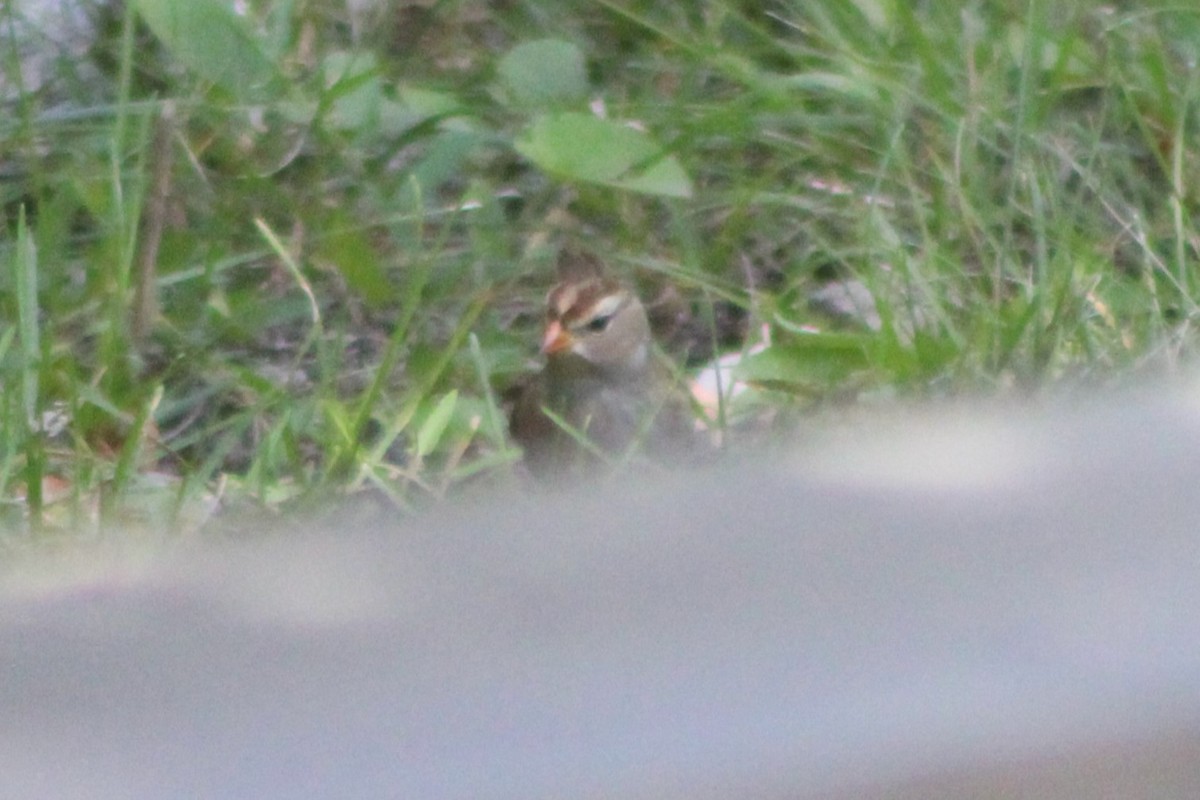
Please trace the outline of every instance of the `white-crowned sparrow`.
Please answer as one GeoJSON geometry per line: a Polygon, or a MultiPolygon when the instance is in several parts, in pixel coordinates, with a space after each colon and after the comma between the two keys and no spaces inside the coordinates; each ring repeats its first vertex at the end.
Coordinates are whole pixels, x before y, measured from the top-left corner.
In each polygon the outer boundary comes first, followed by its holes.
{"type": "Polygon", "coordinates": [[[547,295],[545,326],[540,350],[546,358],[545,368],[523,388],[515,402],[509,423],[513,437],[524,449],[525,463],[534,476],[545,479],[568,478],[593,471],[604,464],[618,464],[639,450],[661,461],[690,448],[695,435],[690,407],[675,377],[654,348],[645,310],[633,291],[609,275],[594,255],[565,251],[558,262],[559,282],[547,295]]]}

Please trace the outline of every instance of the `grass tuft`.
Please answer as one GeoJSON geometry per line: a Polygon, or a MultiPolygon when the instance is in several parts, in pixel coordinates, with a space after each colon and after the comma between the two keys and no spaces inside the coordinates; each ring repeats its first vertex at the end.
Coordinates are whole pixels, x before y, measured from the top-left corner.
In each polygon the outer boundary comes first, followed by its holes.
{"type": "Polygon", "coordinates": [[[469,482],[506,481],[515,458],[498,398],[530,368],[555,248],[572,239],[605,255],[667,319],[662,344],[692,370],[725,353],[749,353],[731,375],[752,388],[717,409],[727,423],[761,430],[843,402],[1043,388],[1065,379],[1104,382],[1144,368],[1172,369],[1191,358],[1197,314],[1197,109],[1200,12],[1183,5],[992,0],[965,4],[816,0],[561,3],[548,0],[406,4],[57,0],[51,14],[14,2],[0,10],[0,208],[3,214],[0,345],[0,493],[14,534],[95,519],[194,519],[215,506],[285,508],[334,494],[371,490],[402,509],[420,508],[469,482]]]}

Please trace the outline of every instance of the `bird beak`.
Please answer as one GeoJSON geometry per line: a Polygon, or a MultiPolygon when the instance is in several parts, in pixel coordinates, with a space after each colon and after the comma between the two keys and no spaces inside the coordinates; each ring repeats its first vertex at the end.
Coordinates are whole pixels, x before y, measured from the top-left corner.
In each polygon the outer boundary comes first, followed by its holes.
{"type": "Polygon", "coordinates": [[[559,353],[569,348],[573,343],[573,337],[562,325],[559,321],[555,320],[548,323],[544,332],[541,348],[542,353],[548,355],[559,353]]]}

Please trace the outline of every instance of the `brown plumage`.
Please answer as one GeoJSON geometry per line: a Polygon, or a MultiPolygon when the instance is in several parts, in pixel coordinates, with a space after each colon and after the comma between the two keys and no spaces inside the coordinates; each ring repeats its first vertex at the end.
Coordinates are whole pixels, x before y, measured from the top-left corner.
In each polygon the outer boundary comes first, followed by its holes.
{"type": "Polygon", "coordinates": [[[617,465],[638,449],[662,459],[689,447],[693,434],[690,409],[669,368],[653,352],[650,329],[643,306],[633,291],[609,276],[595,256],[566,252],[559,261],[559,283],[547,294],[546,319],[541,348],[547,365],[522,391],[514,407],[510,421],[512,435],[525,451],[525,463],[534,476],[545,479],[567,478],[594,471],[606,463],[617,465]]]}

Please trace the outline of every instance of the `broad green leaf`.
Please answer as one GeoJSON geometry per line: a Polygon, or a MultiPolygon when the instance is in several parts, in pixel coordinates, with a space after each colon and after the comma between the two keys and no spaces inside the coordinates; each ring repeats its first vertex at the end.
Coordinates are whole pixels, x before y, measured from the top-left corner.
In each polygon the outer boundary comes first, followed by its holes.
{"type": "Polygon", "coordinates": [[[507,95],[515,105],[527,108],[547,108],[581,103],[586,99],[588,87],[583,54],[577,46],[569,42],[553,39],[546,39],[518,45],[502,58],[498,67],[500,82],[507,95]]]}
{"type": "Polygon", "coordinates": [[[418,430],[416,442],[417,452],[418,457],[424,457],[434,451],[440,442],[451,419],[458,399],[457,390],[452,390],[440,399],[418,430]]]}
{"type": "Polygon", "coordinates": [[[864,336],[853,334],[832,333],[797,336],[784,343],[778,343],[739,362],[734,372],[736,379],[746,382],[780,386],[810,386],[814,384],[826,385],[845,378],[849,373],[864,368],[868,362],[868,341],[864,336]]]}
{"type": "Polygon", "coordinates": [[[413,166],[411,174],[420,186],[430,189],[439,187],[448,181],[461,176],[464,163],[488,141],[484,135],[462,130],[443,130],[428,139],[425,152],[419,162],[413,166]]]}
{"type": "Polygon", "coordinates": [[[546,171],[564,178],[602,184],[648,194],[676,197],[689,197],[693,193],[691,180],[674,156],[666,155],[661,147],[647,135],[625,125],[583,113],[565,112],[539,116],[516,143],[516,150],[546,171]]]}
{"type": "Polygon", "coordinates": [[[374,56],[340,52],[328,54],[322,65],[327,88],[322,101],[331,104],[325,121],[330,127],[344,131],[360,133],[373,130],[377,127],[382,103],[384,99],[382,83],[374,56]]]}
{"type": "Polygon", "coordinates": [[[443,116],[458,112],[463,109],[463,103],[452,94],[427,89],[405,86],[398,89],[398,95],[403,105],[410,109],[415,113],[427,116],[443,116]]]}
{"type": "Polygon", "coordinates": [[[438,127],[444,132],[470,133],[474,127],[463,118],[449,119],[463,112],[464,106],[457,98],[450,94],[402,86],[397,92],[397,99],[384,98],[379,107],[379,132],[386,136],[398,137],[436,118],[445,118],[438,127]]]}
{"type": "Polygon", "coordinates": [[[137,9],[145,23],[179,61],[202,78],[220,86],[242,99],[258,99],[276,75],[276,71],[244,18],[235,13],[230,3],[225,0],[135,0],[137,9]]]}
{"type": "Polygon", "coordinates": [[[330,233],[319,244],[317,253],[319,258],[336,266],[346,280],[347,284],[354,290],[371,306],[377,308],[393,298],[396,292],[386,275],[377,253],[362,229],[352,226],[349,219],[338,218],[330,233]]]}

